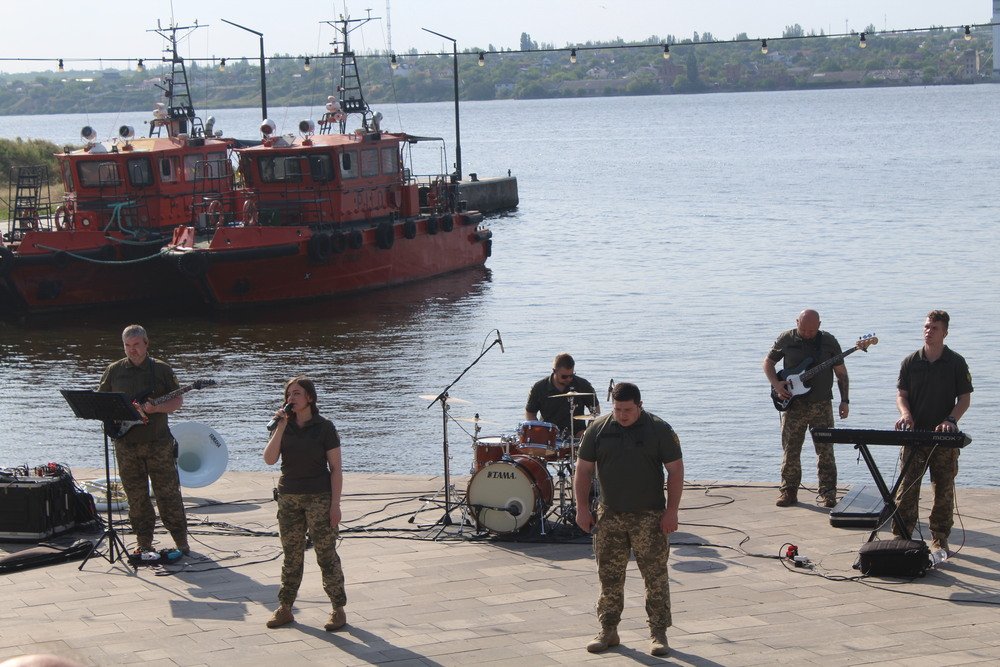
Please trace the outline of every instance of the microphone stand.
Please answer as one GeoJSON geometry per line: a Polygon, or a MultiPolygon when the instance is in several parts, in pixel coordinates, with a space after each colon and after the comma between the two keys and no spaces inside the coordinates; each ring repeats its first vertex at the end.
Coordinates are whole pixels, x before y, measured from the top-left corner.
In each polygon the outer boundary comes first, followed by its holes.
{"type": "Polygon", "coordinates": [[[428,404],[427,409],[440,401],[442,409],[442,418],[443,438],[442,442],[444,471],[444,513],[432,526],[441,524],[441,529],[435,537],[439,536],[446,526],[455,524],[450,516],[453,509],[453,503],[451,498],[452,488],[450,477],[450,458],[448,446],[448,413],[450,408],[448,404],[449,390],[496,345],[499,344],[499,336],[477,356],[474,361],[470,364],[428,404]]]}

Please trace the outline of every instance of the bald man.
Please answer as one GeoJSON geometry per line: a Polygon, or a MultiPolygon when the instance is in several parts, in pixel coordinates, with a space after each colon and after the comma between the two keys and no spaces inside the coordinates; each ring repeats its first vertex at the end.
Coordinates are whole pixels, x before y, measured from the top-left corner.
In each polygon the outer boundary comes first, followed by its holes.
{"type": "MultiPolygon", "coordinates": [[[[777,507],[787,507],[796,503],[802,474],[800,458],[806,430],[811,427],[833,427],[832,392],[833,379],[836,375],[840,398],[838,412],[841,419],[847,418],[849,411],[848,378],[846,365],[842,362],[812,377],[808,384],[810,391],[795,398],[781,415],[781,431],[783,455],[779,496],[776,503],[777,507]]],[[[805,309],[796,318],[796,327],[780,334],[763,361],[763,371],[775,393],[782,401],[792,397],[787,381],[780,379],[776,370],[777,362],[783,360],[785,371],[795,369],[810,358],[809,368],[842,354],[841,347],[835,337],[820,329],[821,321],[817,310],[805,309]]],[[[815,444],[819,485],[817,495],[822,506],[832,509],[836,504],[837,469],[832,444],[815,444]]]]}

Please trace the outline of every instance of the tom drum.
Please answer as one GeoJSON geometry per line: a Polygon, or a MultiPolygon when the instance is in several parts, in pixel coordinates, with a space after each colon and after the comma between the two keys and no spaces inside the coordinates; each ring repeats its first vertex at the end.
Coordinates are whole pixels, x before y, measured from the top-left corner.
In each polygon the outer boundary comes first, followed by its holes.
{"type": "Polygon", "coordinates": [[[473,464],[471,472],[474,474],[490,463],[500,461],[505,454],[511,454],[510,449],[513,439],[509,436],[503,435],[501,436],[489,436],[480,438],[474,441],[473,448],[473,464]]]}
{"type": "Polygon", "coordinates": [[[516,454],[507,459],[488,463],[471,477],[467,491],[467,502],[479,526],[500,534],[513,533],[525,527],[536,513],[542,514],[551,505],[553,497],[553,486],[551,477],[544,463],[529,456],[516,454]]]}
{"type": "Polygon", "coordinates": [[[517,447],[518,452],[526,455],[549,459],[555,458],[557,447],[558,428],[550,422],[538,421],[522,421],[518,427],[519,443],[517,447]]]}

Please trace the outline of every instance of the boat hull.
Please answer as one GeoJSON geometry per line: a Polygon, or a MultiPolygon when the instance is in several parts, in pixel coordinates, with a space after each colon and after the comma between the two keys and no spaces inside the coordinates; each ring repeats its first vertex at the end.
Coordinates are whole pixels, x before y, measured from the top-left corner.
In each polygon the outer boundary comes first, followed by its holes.
{"type": "Polygon", "coordinates": [[[6,309],[33,313],[59,312],[94,307],[115,306],[139,303],[171,302],[195,295],[184,282],[164,280],[157,270],[159,255],[168,238],[153,236],[141,242],[132,239],[108,238],[103,232],[75,231],[47,231],[26,235],[17,249],[5,248],[0,277],[6,309]]]}
{"type": "Polygon", "coordinates": [[[352,230],[326,231],[301,227],[238,227],[217,230],[208,248],[174,249],[165,256],[181,276],[200,292],[205,301],[216,308],[224,309],[322,298],[412,282],[484,264],[491,253],[491,231],[476,226],[480,215],[457,214],[437,219],[423,219],[352,230]]]}

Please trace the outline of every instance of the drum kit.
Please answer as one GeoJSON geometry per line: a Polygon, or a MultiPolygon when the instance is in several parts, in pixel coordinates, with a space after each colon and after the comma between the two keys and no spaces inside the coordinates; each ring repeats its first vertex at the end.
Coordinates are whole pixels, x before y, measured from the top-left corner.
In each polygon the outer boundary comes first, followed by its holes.
{"type": "MultiPolygon", "coordinates": [[[[542,537],[559,525],[575,528],[576,501],[573,488],[573,474],[579,440],[570,428],[562,434],[554,424],[543,421],[522,421],[514,434],[480,437],[483,420],[474,419],[472,476],[467,486],[466,503],[478,529],[502,535],[524,532],[536,527],[542,537]]],[[[571,420],[588,422],[596,418],[596,414],[575,415],[576,399],[595,394],[570,391],[550,397],[567,398],[571,420]]],[[[592,503],[597,499],[595,489],[584,502],[592,503]]]]}

